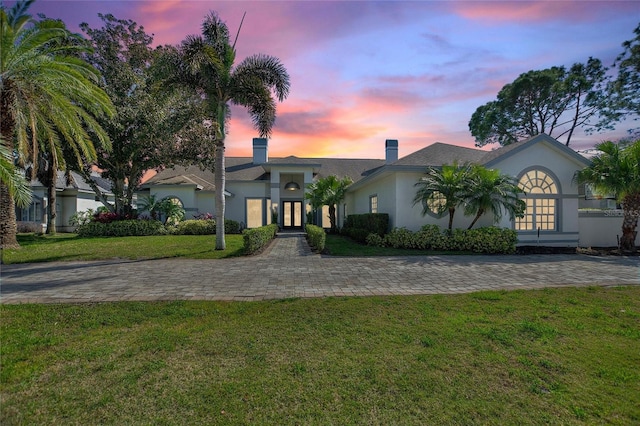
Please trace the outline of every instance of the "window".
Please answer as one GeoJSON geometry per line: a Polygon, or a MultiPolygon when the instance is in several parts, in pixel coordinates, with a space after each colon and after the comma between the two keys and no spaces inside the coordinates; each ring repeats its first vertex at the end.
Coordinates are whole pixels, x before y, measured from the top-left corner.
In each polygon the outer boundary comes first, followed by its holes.
{"type": "Polygon", "coordinates": [[[519,186],[525,191],[525,195],[524,199],[526,206],[524,217],[516,219],[515,229],[519,231],[553,231],[557,230],[557,224],[558,202],[559,198],[557,185],[554,179],[547,173],[539,169],[535,169],[527,172],[522,176],[519,182],[519,186]]]}
{"type": "Polygon", "coordinates": [[[324,228],[331,228],[331,225],[329,213],[329,206],[325,204],[322,208],[321,212],[322,216],[321,225],[324,228]]]}
{"type": "Polygon", "coordinates": [[[423,204],[424,203],[428,209],[428,211],[432,216],[439,217],[441,216],[440,209],[446,204],[446,200],[445,196],[441,193],[437,191],[434,191],[427,200],[423,200],[423,204]]]}
{"type": "Polygon", "coordinates": [[[247,228],[255,228],[263,226],[264,211],[263,209],[264,203],[264,199],[252,199],[248,198],[246,201],[246,212],[247,220],[246,224],[247,228]]]}
{"type": "Polygon", "coordinates": [[[370,196],[369,201],[369,212],[372,213],[378,213],[378,198],[377,194],[375,195],[370,196]]]}

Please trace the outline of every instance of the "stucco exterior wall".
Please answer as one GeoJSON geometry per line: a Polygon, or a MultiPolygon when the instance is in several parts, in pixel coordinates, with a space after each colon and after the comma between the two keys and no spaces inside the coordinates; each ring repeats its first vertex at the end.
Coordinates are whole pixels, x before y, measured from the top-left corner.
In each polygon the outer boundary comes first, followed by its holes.
{"type": "MultiPolygon", "coordinates": [[[[225,214],[225,218],[230,219],[245,224],[247,223],[246,210],[246,199],[249,198],[260,198],[259,199],[270,198],[269,183],[267,182],[228,182],[225,189],[233,195],[229,197],[226,197],[225,214]]],[[[214,214],[215,210],[211,212],[214,214]]]]}
{"type": "MultiPolygon", "coordinates": [[[[590,211],[579,211],[579,218],[580,234],[579,247],[617,247],[622,233],[621,229],[623,219],[622,210],[616,210],[590,211]]],[[[640,246],[640,232],[635,241],[636,246],[640,246]]]]}

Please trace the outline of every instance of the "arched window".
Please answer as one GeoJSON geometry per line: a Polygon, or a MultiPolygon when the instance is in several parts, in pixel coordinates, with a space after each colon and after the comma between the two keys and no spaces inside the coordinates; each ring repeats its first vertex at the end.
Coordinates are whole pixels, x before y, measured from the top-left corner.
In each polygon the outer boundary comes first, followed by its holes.
{"type": "Polygon", "coordinates": [[[525,194],[524,199],[526,203],[525,217],[516,219],[515,228],[518,231],[556,231],[558,228],[558,216],[559,196],[558,185],[552,176],[548,173],[539,169],[534,169],[527,172],[520,178],[519,183],[520,188],[524,190],[525,194]]]}

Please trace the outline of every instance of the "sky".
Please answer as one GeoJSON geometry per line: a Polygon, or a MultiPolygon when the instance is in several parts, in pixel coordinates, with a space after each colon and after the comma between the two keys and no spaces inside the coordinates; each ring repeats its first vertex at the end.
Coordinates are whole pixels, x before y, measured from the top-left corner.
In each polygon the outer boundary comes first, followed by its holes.
{"type": "MultiPolygon", "coordinates": [[[[93,28],[102,26],[97,13],[112,13],[116,18],[133,20],[154,36],[154,45],[167,44],[177,45],[189,35],[200,34],[202,21],[208,12],[215,11],[228,24],[231,34],[236,34],[245,11],[246,15],[237,42],[237,62],[250,55],[260,53],[278,57],[290,73],[291,89],[289,97],[277,107],[277,119],[269,143],[269,156],[364,158],[384,158],[385,139],[398,139],[401,158],[436,141],[474,148],[475,142],[468,128],[469,118],[478,107],[495,99],[500,89],[524,72],[585,62],[591,57],[598,58],[609,68],[622,50],[621,43],[634,37],[633,31],[640,21],[640,1],[269,1],[119,0],[87,1],[36,0],[29,12],[62,19],[72,31],[79,31],[79,23],[86,22],[93,28]]],[[[257,136],[247,112],[234,106],[226,143],[226,156],[251,156],[252,139],[257,136]]],[[[629,128],[638,126],[637,122],[626,122],[611,131],[590,136],[578,131],[570,143],[573,149],[586,149],[603,140],[616,140],[626,135],[629,128]]],[[[6,7],[15,3],[4,0],[6,7]]]]}

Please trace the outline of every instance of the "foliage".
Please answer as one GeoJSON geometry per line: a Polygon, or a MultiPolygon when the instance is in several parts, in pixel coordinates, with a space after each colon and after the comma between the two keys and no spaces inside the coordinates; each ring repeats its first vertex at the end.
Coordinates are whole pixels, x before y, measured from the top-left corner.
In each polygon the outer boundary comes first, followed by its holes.
{"type": "Polygon", "coordinates": [[[246,254],[253,254],[265,248],[275,237],[278,230],[278,224],[271,224],[258,228],[246,229],[243,231],[244,249],[246,254]]]}
{"type": "Polygon", "coordinates": [[[306,230],[307,236],[310,246],[320,253],[325,249],[326,235],[324,229],[318,226],[310,224],[306,224],[306,230]]]}
{"type": "Polygon", "coordinates": [[[639,286],[615,288],[566,288],[535,291],[491,291],[451,295],[306,298],[257,302],[197,301],[3,305],[1,334],[3,402],[0,406],[0,424],[54,424],[62,418],[69,424],[95,424],[97,408],[103,424],[264,424],[388,425],[559,424],[636,424],[640,413],[638,358],[640,291],[639,286]],[[136,398],[120,397],[135,392],[136,398]]]}
{"type": "Polygon", "coordinates": [[[160,200],[159,201],[155,195],[143,196],[139,202],[139,212],[148,212],[153,220],[162,220],[164,224],[176,224],[184,218],[185,212],[184,208],[172,198],[166,197],[160,200]]]}
{"type": "Polygon", "coordinates": [[[583,128],[588,132],[612,129],[612,120],[600,120],[608,111],[606,87],[609,78],[600,60],[590,57],[586,64],[576,63],[568,70],[564,67],[554,67],[542,70],[532,70],[522,74],[511,83],[504,86],[497,95],[497,99],[477,108],[470,119],[469,128],[478,146],[494,143],[508,145],[529,137],[544,133],[557,139],[565,138],[567,147],[576,128],[583,128]]]}
{"type": "Polygon", "coordinates": [[[345,225],[343,231],[348,235],[352,236],[353,233],[361,233],[360,230],[366,234],[362,238],[363,242],[369,233],[375,233],[382,236],[388,232],[389,226],[389,215],[386,213],[368,213],[366,214],[353,214],[348,216],[345,221],[345,225]]]}
{"type": "Polygon", "coordinates": [[[329,206],[329,216],[331,227],[331,232],[337,232],[336,206],[343,200],[347,189],[353,182],[350,177],[345,177],[339,180],[335,175],[331,175],[324,178],[321,178],[309,185],[308,189],[305,193],[305,198],[310,200],[310,204],[315,211],[325,205],[329,206]]]}
{"type": "Polygon", "coordinates": [[[618,75],[612,86],[612,101],[620,117],[635,116],[636,120],[640,118],[640,23],[634,30],[635,38],[624,42],[622,45],[624,50],[617,58],[614,66],[618,66],[618,75]]]}
{"type": "MultiPolygon", "coordinates": [[[[106,147],[110,146],[108,137],[96,120],[97,116],[113,114],[113,106],[107,94],[96,85],[100,72],[76,56],[82,50],[77,37],[67,30],[63,22],[50,19],[33,20],[27,12],[33,1],[19,0],[9,9],[0,2],[0,79],[2,86],[0,93],[0,133],[1,143],[9,153],[17,152],[22,162],[35,164],[41,149],[50,156],[50,170],[54,173],[66,164],[62,154],[64,149],[71,150],[76,161],[82,156],[91,159],[96,159],[94,140],[106,147]]],[[[17,245],[14,200],[4,183],[0,182],[0,245],[7,247],[17,245]]],[[[55,232],[55,208],[49,214],[53,225],[47,229],[55,232]]]]}
{"type": "Polygon", "coordinates": [[[383,247],[390,247],[398,249],[410,249],[483,253],[490,254],[511,254],[515,253],[517,241],[517,233],[513,230],[495,227],[486,227],[466,230],[456,229],[451,232],[442,232],[437,225],[427,225],[417,232],[413,232],[405,228],[395,228],[383,237],[371,233],[366,240],[368,245],[383,247]]]}
{"type": "Polygon", "coordinates": [[[132,197],[146,171],[170,167],[176,164],[210,166],[213,158],[213,148],[207,143],[207,128],[203,125],[204,115],[199,98],[184,91],[168,92],[161,90],[157,68],[158,58],[164,48],[152,49],[153,38],[133,21],[117,19],[111,14],[97,14],[102,21],[102,28],[92,28],[86,23],[81,23],[81,29],[90,39],[91,51],[84,54],[84,58],[101,71],[103,87],[115,104],[117,112],[113,117],[99,119],[102,126],[112,139],[113,151],[98,150],[97,166],[103,171],[102,176],[110,181],[115,200],[113,206],[91,179],[92,160],[87,158],[79,170],[106,207],[120,214],[128,214],[132,208],[132,197]]]}
{"type": "MultiPolygon", "coordinates": [[[[152,220],[127,219],[125,220],[103,221],[94,221],[78,226],[76,233],[81,237],[113,237],[134,236],[163,235],[168,232],[160,221],[152,220]]],[[[105,215],[115,215],[115,213],[108,213],[105,215]]]]}
{"type": "MultiPolygon", "coordinates": [[[[214,11],[206,16],[202,25],[202,35],[191,35],[186,38],[178,49],[166,49],[163,60],[165,72],[169,76],[165,83],[170,87],[185,87],[201,98],[208,117],[212,124],[210,137],[215,150],[214,172],[216,219],[218,223],[224,222],[225,208],[225,163],[224,150],[231,103],[246,107],[252,119],[254,127],[262,137],[269,137],[277,115],[275,100],[283,101],[288,95],[290,86],[289,76],[285,68],[277,58],[261,54],[248,56],[238,64],[234,65],[236,56],[235,41],[231,42],[229,28],[214,11]]],[[[216,249],[225,249],[224,227],[218,227],[216,237],[216,249]]]]}
{"type": "Polygon", "coordinates": [[[13,198],[17,206],[22,207],[26,207],[31,204],[32,194],[30,186],[23,176],[15,167],[12,153],[7,149],[0,138],[0,182],[13,198]]]}
{"type": "Polygon", "coordinates": [[[472,166],[468,164],[460,165],[456,163],[450,165],[445,164],[441,167],[428,167],[425,173],[414,186],[418,188],[413,201],[414,206],[417,204],[422,204],[422,214],[426,215],[430,210],[440,216],[448,213],[449,217],[448,228],[450,232],[452,229],[454,216],[457,206],[463,202],[468,192],[468,186],[471,179],[472,166]]]}
{"type": "Polygon", "coordinates": [[[477,165],[473,165],[470,174],[470,181],[464,197],[464,211],[465,215],[476,215],[467,229],[472,228],[480,217],[487,213],[491,213],[494,219],[494,223],[498,223],[502,217],[503,210],[508,213],[511,221],[518,217],[523,217],[526,207],[526,203],[522,200],[518,198],[519,194],[524,194],[524,191],[518,187],[518,180],[514,177],[503,174],[498,169],[488,169],[482,166],[477,165]]]}
{"type": "Polygon", "coordinates": [[[76,227],[82,225],[86,225],[94,219],[95,213],[93,209],[89,209],[83,212],[77,212],[72,215],[69,220],[69,225],[76,227]]]}
{"type": "MultiPolygon", "coordinates": [[[[191,220],[180,221],[176,226],[175,234],[184,235],[214,235],[216,232],[216,222],[212,219],[195,219],[191,220]]],[[[240,224],[236,221],[225,219],[225,234],[240,234],[240,224]]]]}
{"type": "Polygon", "coordinates": [[[637,225],[640,214],[640,139],[633,143],[625,146],[608,141],[597,144],[596,149],[600,152],[592,158],[590,166],[577,172],[575,178],[579,184],[590,184],[596,192],[603,194],[614,194],[622,205],[623,211],[622,236],[620,240],[620,245],[623,250],[634,250],[637,233],[637,225]]]}

